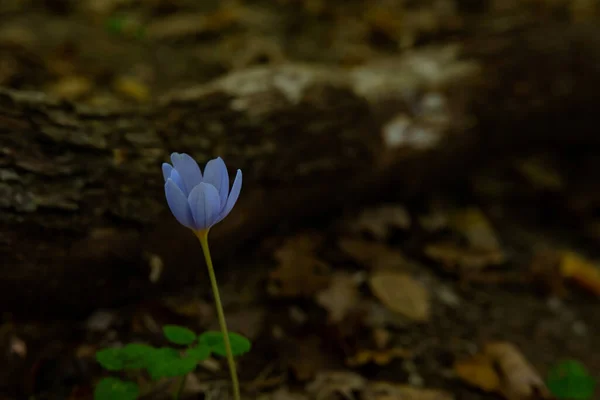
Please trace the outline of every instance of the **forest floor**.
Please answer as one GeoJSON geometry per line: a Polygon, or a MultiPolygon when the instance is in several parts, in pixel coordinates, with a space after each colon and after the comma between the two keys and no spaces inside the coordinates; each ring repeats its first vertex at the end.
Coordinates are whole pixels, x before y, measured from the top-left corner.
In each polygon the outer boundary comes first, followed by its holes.
{"type": "MultiPolygon", "coordinates": [[[[598,215],[587,208],[600,194],[593,181],[572,189],[571,178],[580,177],[594,150],[576,154],[528,154],[518,159],[504,160],[472,174],[452,190],[398,203],[394,194],[382,194],[380,203],[295,227],[284,227],[255,242],[217,267],[230,329],[248,336],[254,342],[251,352],[241,358],[239,366],[243,390],[248,398],[280,400],[323,399],[415,400],[440,399],[552,399],[544,383],[549,372],[564,360],[579,360],[600,383],[600,312],[600,270],[593,260],[600,258],[598,215]]],[[[40,90],[61,98],[94,106],[147,103],[162,95],[250,66],[294,61],[352,66],[421,46],[462,39],[481,23],[527,19],[576,21],[598,16],[567,1],[532,2],[531,8],[510,1],[478,6],[478,2],[451,0],[417,2],[288,0],[224,2],[103,0],[66,1],[7,0],[0,5],[0,86],[21,90],[40,90]]],[[[104,373],[94,359],[95,351],[112,344],[136,342],[163,343],[161,325],[177,323],[198,331],[217,328],[208,282],[205,287],[182,288],[182,292],[115,310],[99,310],[84,320],[15,320],[6,314],[0,327],[0,398],[71,399],[90,398],[94,384],[104,373]]],[[[193,398],[220,399],[228,381],[225,363],[210,359],[188,378],[185,393],[193,398]]],[[[151,392],[149,380],[140,375],[137,383],[154,398],[166,397],[172,381],[151,392]]]]}

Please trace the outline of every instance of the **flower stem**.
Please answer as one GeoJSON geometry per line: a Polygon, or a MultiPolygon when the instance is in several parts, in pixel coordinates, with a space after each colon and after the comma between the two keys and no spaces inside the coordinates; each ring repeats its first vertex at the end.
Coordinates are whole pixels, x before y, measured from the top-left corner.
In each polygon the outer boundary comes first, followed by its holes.
{"type": "Polygon", "coordinates": [[[241,400],[235,361],[233,355],[227,327],[216,278],[208,243],[208,230],[195,232],[200,241],[208,269],[210,279],[217,311],[219,324],[223,335],[224,341],[230,373],[233,386],[234,400],[241,400]]]}
{"type": "Polygon", "coordinates": [[[181,395],[185,386],[186,379],[187,377],[187,373],[186,375],[182,376],[176,392],[173,399],[178,400],[181,398],[181,395]]]}

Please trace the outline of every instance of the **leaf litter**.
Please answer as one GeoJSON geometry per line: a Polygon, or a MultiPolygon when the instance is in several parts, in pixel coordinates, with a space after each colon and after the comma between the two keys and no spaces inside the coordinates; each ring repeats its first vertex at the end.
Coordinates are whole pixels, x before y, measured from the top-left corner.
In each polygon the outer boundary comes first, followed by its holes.
{"type": "MultiPolygon", "coordinates": [[[[234,328],[253,337],[257,350],[239,360],[243,383],[258,399],[289,400],[355,398],[359,400],[492,399],[484,394],[491,391],[508,399],[545,399],[548,395],[538,372],[548,368],[559,355],[584,357],[596,379],[600,379],[597,357],[597,298],[600,288],[597,246],[586,246],[583,239],[598,243],[598,183],[583,180],[595,168],[579,169],[578,165],[594,165],[595,154],[567,166],[542,153],[473,173],[472,193],[441,198],[430,192],[418,206],[388,201],[351,214],[342,220],[343,231],[329,227],[316,236],[313,232],[289,234],[270,258],[246,253],[265,286],[249,295],[230,289],[228,315],[234,328]],[[489,277],[497,269],[521,275],[515,286],[502,286],[503,280],[481,287],[456,285],[455,278],[489,277]],[[574,243],[557,236],[560,247],[548,239],[554,228],[545,224],[558,214],[567,215],[574,243]],[[545,209],[549,193],[565,203],[531,225],[518,211],[545,209]],[[561,318],[545,296],[562,297],[562,307],[587,324],[589,330],[574,328],[573,319],[561,318]],[[510,218],[519,218],[534,240],[524,240],[512,230],[510,218]],[[402,366],[408,360],[423,379],[421,388],[413,383],[402,366]],[[481,342],[487,343],[478,354],[465,359],[456,347],[472,349],[481,342]],[[549,290],[540,295],[535,289],[540,280],[549,290]],[[263,373],[262,384],[249,387],[263,373]]],[[[324,37],[332,38],[330,51],[313,53],[308,59],[346,66],[389,55],[446,31],[461,32],[465,17],[452,1],[425,2],[417,6],[401,2],[368,2],[360,6],[322,1],[279,1],[269,5],[243,1],[231,5],[207,4],[202,11],[187,1],[152,1],[139,8],[136,2],[87,0],[75,8],[72,2],[47,2],[37,19],[28,15],[27,2],[10,2],[0,7],[6,21],[0,29],[0,84],[9,88],[44,90],[57,97],[98,106],[149,102],[162,93],[210,79],[234,68],[302,59],[324,37]],[[329,22],[324,32],[303,27],[290,42],[276,35],[301,19],[310,28],[323,18],[329,22]],[[61,26],[78,23],[77,37],[61,38],[52,24],[60,19],[61,26]],[[105,51],[100,59],[89,53],[89,36],[105,51]],[[390,50],[373,42],[394,43],[390,50]],[[60,13],[74,16],[66,21],[60,13]]],[[[79,323],[23,322],[4,314],[0,327],[0,348],[5,369],[0,370],[0,386],[28,398],[60,392],[59,398],[85,398],[97,376],[93,354],[97,349],[133,341],[158,344],[161,326],[180,323],[199,331],[210,329],[215,322],[210,295],[197,286],[192,294],[184,292],[120,309],[101,311],[79,323]]],[[[226,368],[213,358],[188,377],[185,391],[211,399],[223,395],[226,368]]],[[[555,5],[538,5],[549,10],[555,5]]]]}

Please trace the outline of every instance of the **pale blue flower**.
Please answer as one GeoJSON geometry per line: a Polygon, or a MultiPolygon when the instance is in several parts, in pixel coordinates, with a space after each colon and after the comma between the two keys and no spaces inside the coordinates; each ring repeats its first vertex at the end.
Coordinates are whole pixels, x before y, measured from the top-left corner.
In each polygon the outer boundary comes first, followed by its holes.
{"type": "Polygon", "coordinates": [[[165,181],[165,191],[167,202],[175,218],[183,225],[195,231],[205,231],[222,220],[230,213],[238,199],[242,184],[242,171],[238,169],[230,192],[229,187],[229,176],[225,163],[220,157],[211,160],[205,165],[204,176],[195,160],[186,153],[172,153],[171,158],[172,165],[167,163],[162,163],[162,170],[165,181]]]}

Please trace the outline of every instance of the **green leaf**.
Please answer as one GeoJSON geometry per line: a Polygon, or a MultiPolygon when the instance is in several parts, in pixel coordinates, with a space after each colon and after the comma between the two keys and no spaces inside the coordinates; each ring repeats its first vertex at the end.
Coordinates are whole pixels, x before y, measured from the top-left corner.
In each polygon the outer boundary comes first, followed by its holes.
{"type": "MultiPolygon", "coordinates": [[[[209,346],[212,352],[223,357],[227,355],[223,336],[222,332],[212,331],[202,333],[199,337],[199,343],[209,346]]],[[[247,353],[251,348],[251,342],[246,338],[241,335],[234,333],[229,333],[228,337],[230,341],[233,356],[238,356],[247,353]]]]}
{"type": "Polygon", "coordinates": [[[196,333],[189,329],[181,326],[173,325],[167,325],[163,327],[163,332],[166,338],[171,342],[175,344],[182,345],[189,345],[194,343],[197,338],[196,333]]]}
{"type": "Polygon", "coordinates": [[[117,371],[121,370],[125,368],[125,361],[123,357],[123,353],[121,348],[109,348],[101,350],[96,353],[96,360],[100,363],[102,367],[110,371],[117,371]]]}
{"type": "Polygon", "coordinates": [[[120,380],[120,379],[112,377],[108,377],[101,380],[97,385],[94,392],[94,400],[135,400],[139,395],[139,388],[137,384],[133,382],[120,380]]]}
{"type": "Polygon", "coordinates": [[[126,369],[141,369],[146,367],[149,359],[157,349],[151,346],[143,344],[135,343],[126,345],[123,349],[126,360],[126,369]]]}
{"type": "Polygon", "coordinates": [[[548,387],[555,397],[562,400],[587,400],[592,399],[595,389],[595,382],[586,369],[584,365],[574,360],[566,360],[554,366],[549,372],[546,381],[548,387]]]}
{"type": "Polygon", "coordinates": [[[161,378],[179,377],[187,374],[195,369],[197,365],[196,359],[186,356],[182,356],[176,349],[166,347],[155,350],[147,369],[150,375],[153,380],[157,380],[161,378]]]}
{"type": "Polygon", "coordinates": [[[112,371],[138,369],[146,367],[148,358],[149,358],[155,349],[151,346],[143,344],[131,343],[122,348],[110,348],[101,350],[96,353],[96,360],[107,370],[112,371]]]}
{"type": "Polygon", "coordinates": [[[199,344],[187,350],[186,353],[187,356],[192,358],[199,362],[203,361],[209,358],[211,353],[211,349],[208,345],[204,344],[199,344]]]}

